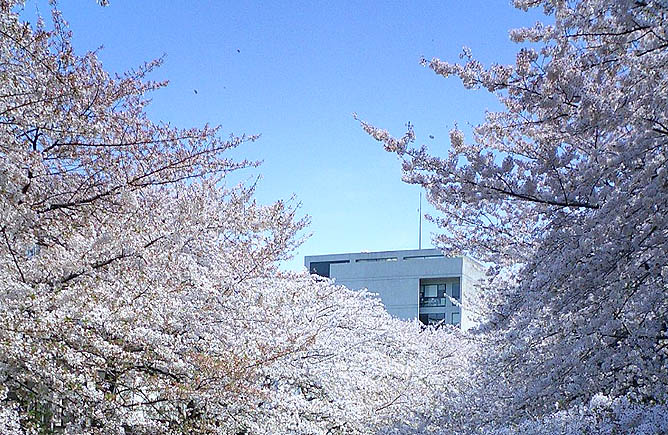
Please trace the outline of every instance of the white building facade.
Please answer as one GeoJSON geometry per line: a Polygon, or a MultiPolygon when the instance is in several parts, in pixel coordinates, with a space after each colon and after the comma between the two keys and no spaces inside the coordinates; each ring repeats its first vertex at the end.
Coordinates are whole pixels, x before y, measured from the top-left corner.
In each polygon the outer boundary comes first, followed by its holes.
{"type": "Polygon", "coordinates": [[[390,314],[403,319],[418,319],[425,324],[434,324],[442,321],[468,329],[474,325],[473,317],[470,309],[477,295],[479,284],[483,276],[483,270],[479,263],[467,257],[445,257],[439,249],[424,249],[422,250],[410,250],[354,253],[306,256],[303,263],[310,273],[326,277],[334,278],[336,283],[355,290],[365,288],[372,292],[377,293],[390,314]]]}

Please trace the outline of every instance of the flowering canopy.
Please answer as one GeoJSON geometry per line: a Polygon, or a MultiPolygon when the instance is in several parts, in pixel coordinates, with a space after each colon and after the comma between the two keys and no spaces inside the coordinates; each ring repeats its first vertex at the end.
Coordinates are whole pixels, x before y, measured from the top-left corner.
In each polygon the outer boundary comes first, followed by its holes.
{"type": "Polygon", "coordinates": [[[649,0],[514,1],[517,8],[542,7],[554,22],[511,31],[511,39],[522,44],[514,65],[493,65],[486,69],[465,48],[461,65],[434,59],[422,62],[442,77],[458,76],[466,88],[483,88],[497,95],[505,110],[487,114],[485,122],[475,128],[471,142],[456,128],[451,132],[448,156],[432,156],[424,146],[415,148],[412,125],[400,140],[362,120],[364,129],[402,159],[405,181],[422,185],[443,217],[435,220],[446,230],[435,241],[449,250],[467,252],[491,264],[486,323],[479,332],[480,353],[476,356],[481,374],[471,374],[472,395],[466,409],[474,410],[476,422],[492,421],[502,424],[568,407],[586,404],[597,394],[629,397],[638,404],[666,403],[668,388],[668,76],[668,7],[665,2],[649,0]]]}
{"type": "Polygon", "coordinates": [[[76,433],[274,433],[278,427],[294,433],[363,432],[399,421],[410,425],[417,413],[425,414],[436,383],[448,377],[452,342],[443,339],[444,332],[421,331],[417,325],[391,319],[377,300],[363,292],[353,292],[307,275],[280,274],[275,267],[299,241],[296,234],[307,222],[295,218],[295,208],[282,200],[266,207],[255,203],[252,186],[225,187],[225,174],[256,164],[226,159],[226,150],[257,138],[253,136],[222,138],[217,127],[184,130],[149,120],[145,114],[146,94],[165,85],[144,80],[146,75],[161,62],[152,62],[126,75],[109,76],[93,52],[78,57],[70,44],[69,28],[55,9],[50,30],[42,21],[35,28],[22,21],[15,10],[18,2],[0,0],[0,322],[0,432],[62,429],[76,433]]]}

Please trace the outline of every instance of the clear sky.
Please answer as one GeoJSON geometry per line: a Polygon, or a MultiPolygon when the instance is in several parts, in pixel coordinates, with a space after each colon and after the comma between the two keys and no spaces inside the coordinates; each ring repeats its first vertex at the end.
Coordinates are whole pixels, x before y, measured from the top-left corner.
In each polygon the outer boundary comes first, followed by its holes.
{"type": "MultiPolygon", "coordinates": [[[[483,91],[465,91],[458,80],[440,78],[419,64],[420,56],[456,61],[464,44],[484,63],[512,63],[517,47],[508,40],[508,29],[534,23],[541,16],[536,12],[526,13],[513,9],[508,0],[422,0],[414,2],[344,1],[131,1],[111,0],[110,6],[102,9],[92,0],[62,1],[60,6],[74,33],[75,48],[80,53],[103,46],[100,56],[107,71],[122,72],[165,54],[165,64],[150,78],[170,81],[170,86],[154,94],[149,116],[182,127],[221,124],[226,133],[262,134],[261,139],[234,152],[239,158],[262,159],[262,167],[243,173],[244,180],[262,174],[257,197],[264,203],[294,195],[301,204],[300,214],[311,216],[310,237],[282,268],[301,269],[304,255],[418,248],[418,187],[402,184],[399,160],[362,131],[351,113],[401,136],[406,122],[414,123],[419,144],[425,143],[436,153],[446,153],[449,131],[456,121],[461,128],[481,122],[485,110],[498,108],[494,99],[483,91]]],[[[431,224],[423,223],[423,247],[430,247],[430,234],[438,230],[431,224]]],[[[48,13],[47,4],[28,2],[26,12],[48,13]]]]}

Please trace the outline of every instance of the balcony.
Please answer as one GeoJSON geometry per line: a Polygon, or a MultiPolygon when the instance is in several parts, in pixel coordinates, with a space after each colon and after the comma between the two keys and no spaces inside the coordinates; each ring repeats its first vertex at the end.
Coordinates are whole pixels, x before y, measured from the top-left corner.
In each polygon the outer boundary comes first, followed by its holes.
{"type": "Polygon", "coordinates": [[[447,306],[447,298],[443,297],[421,297],[419,303],[421,307],[443,307],[447,306]]]}

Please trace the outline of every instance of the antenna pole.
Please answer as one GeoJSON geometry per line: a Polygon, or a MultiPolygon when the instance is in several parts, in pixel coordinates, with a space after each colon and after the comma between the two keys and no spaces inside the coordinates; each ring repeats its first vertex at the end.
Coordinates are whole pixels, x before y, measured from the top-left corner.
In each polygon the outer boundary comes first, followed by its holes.
{"type": "Polygon", "coordinates": [[[421,205],[422,193],[420,190],[419,201],[419,229],[418,246],[421,251],[421,242],[422,222],[422,210],[421,205]]]}

